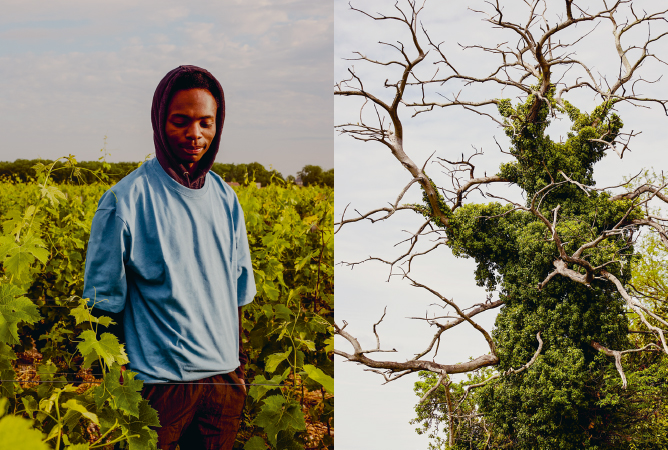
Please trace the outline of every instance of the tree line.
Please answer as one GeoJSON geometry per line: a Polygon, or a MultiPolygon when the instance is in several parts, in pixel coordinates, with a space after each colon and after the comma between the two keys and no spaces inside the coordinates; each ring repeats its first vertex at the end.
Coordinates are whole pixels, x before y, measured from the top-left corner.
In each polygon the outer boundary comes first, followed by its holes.
{"type": "MultiPolygon", "coordinates": [[[[101,179],[113,183],[117,182],[138,167],[138,162],[125,162],[111,163],[103,161],[84,161],[78,163],[76,168],[70,167],[65,163],[57,162],[52,175],[52,180],[57,183],[61,183],[71,180],[76,180],[83,183],[93,183],[101,179]]],[[[284,176],[274,169],[267,170],[263,165],[257,162],[246,164],[220,163],[215,162],[211,170],[220,176],[227,182],[235,182],[244,185],[255,182],[265,186],[280,180],[280,182],[295,182],[298,180],[292,175],[284,176]]],[[[52,164],[53,160],[31,159],[18,159],[12,162],[0,162],[0,179],[8,179],[19,182],[27,182],[35,178],[35,172],[33,168],[37,163],[52,164]]],[[[316,185],[334,187],[334,169],[324,170],[318,165],[305,165],[302,170],[297,173],[297,178],[301,180],[304,186],[316,185]]]]}

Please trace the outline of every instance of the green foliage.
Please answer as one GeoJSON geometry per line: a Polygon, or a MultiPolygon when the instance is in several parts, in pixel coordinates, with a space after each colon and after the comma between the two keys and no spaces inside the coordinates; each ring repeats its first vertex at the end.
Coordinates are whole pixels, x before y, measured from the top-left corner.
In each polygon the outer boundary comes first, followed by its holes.
{"type": "MultiPolygon", "coordinates": [[[[504,440],[497,434],[491,433],[491,425],[484,415],[478,414],[478,408],[475,397],[467,395],[461,403],[458,399],[463,398],[466,385],[479,383],[493,375],[495,371],[490,368],[484,368],[477,372],[467,374],[467,382],[451,383],[449,386],[452,408],[458,407],[456,413],[453,417],[453,427],[456,440],[455,449],[471,449],[480,450],[488,448],[500,448],[504,440]]],[[[425,401],[415,406],[416,418],[410,422],[420,426],[415,430],[419,434],[426,434],[431,440],[429,444],[429,450],[439,450],[448,448],[448,440],[442,437],[441,432],[448,432],[448,413],[446,387],[441,385],[425,401]]],[[[420,380],[414,384],[414,391],[417,396],[421,397],[435,385],[439,377],[433,373],[424,371],[419,373],[420,380]]]]}
{"type": "Polygon", "coordinates": [[[17,331],[19,322],[34,323],[41,318],[35,305],[27,298],[23,296],[24,292],[17,286],[8,284],[4,284],[0,286],[0,342],[4,343],[15,344],[19,342],[17,331]]]}
{"type": "MultiPolygon", "coordinates": [[[[26,183],[3,182],[0,191],[0,344],[0,376],[0,397],[6,397],[14,418],[32,418],[34,429],[51,448],[84,449],[102,448],[115,443],[131,450],[154,449],[158,438],[152,427],[160,426],[156,412],[141,397],[142,382],[132,372],[120,370],[127,361],[125,350],[114,335],[103,330],[114,322],[108,317],[92,317],[86,302],[76,296],[82,292],[86,246],[98,199],[110,186],[98,183],[89,185],[53,184],[54,173],[87,173],[71,155],[61,163],[33,163],[34,180],[26,183]],[[13,381],[17,379],[17,353],[24,356],[36,350],[45,361],[36,368],[38,384],[13,381]],[[98,375],[95,380],[84,372],[87,367],[98,375]]],[[[274,185],[261,189],[251,186],[235,188],[245,213],[254,265],[258,295],[253,303],[243,309],[244,344],[250,356],[246,380],[271,386],[252,386],[236,448],[276,448],[301,448],[314,444],[306,432],[306,421],[333,424],[333,364],[331,358],[333,307],[333,189],[274,185]],[[318,402],[306,401],[304,396],[311,392],[320,393],[318,402]]],[[[116,169],[104,162],[98,177],[116,169]]],[[[314,445],[333,446],[332,438],[326,437],[314,445]]],[[[0,439],[0,449],[6,442],[0,439]]]]}
{"type": "MultiPolygon", "coordinates": [[[[53,167],[49,177],[53,183],[60,184],[70,181],[86,184],[94,183],[100,181],[115,183],[138,167],[136,162],[109,163],[105,161],[84,161],[73,164],[69,161],[55,161],[38,159],[33,160],[18,159],[12,162],[0,162],[0,179],[13,182],[23,182],[38,181],[39,173],[35,177],[35,166],[42,168],[53,167]]],[[[46,194],[57,200],[57,188],[53,186],[44,186],[46,194]]]]}
{"type": "Polygon", "coordinates": [[[271,168],[268,171],[264,166],[257,162],[247,164],[214,163],[211,170],[222,177],[226,182],[236,182],[245,185],[252,181],[257,183],[261,183],[262,186],[266,186],[277,181],[282,182],[284,179],[281,173],[271,168]]]}
{"type": "MultiPolygon", "coordinates": [[[[305,189],[290,185],[286,187],[276,184],[262,189],[238,189],[237,193],[245,215],[258,294],[253,303],[244,308],[243,325],[250,349],[247,379],[258,384],[284,384],[282,388],[270,386],[251,386],[247,403],[248,420],[243,421],[240,440],[245,441],[259,434],[266,437],[265,443],[272,448],[303,448],[307,442],[304,413],[313,421],[331,426],[333,415],[333,384],[334,370],[330,352],[333,339],[333,190],[329,188],[313,187],[305,189]],[[317,403],[302,407],[303,389],[322,393],[317,403]]],[[[333,445],[331,438],[327,437],[319,445],[325,447],[333,445]]],[[[249,449],[259,445],[259,441],[255,439],[247,444],[249,449]]]]}
{"type": "Polygon", "coordinates": [[[42,441],[42,434],[40,431],[33,429],[31,421],[14,415],[5,415],[5,409],[9,400],[3,398],[0,402],[0,442],[3,446],[3,448],[21,450],[48,450],[48,446],[42,441]]]}
{"type": "Polygon", "coordinates": [[[635,293],[647,304],[652,307],[653,311],[664,318],[668,317],[668,251],[663,245],[659,237],[656,233],[652,232],[645,236],[640,243],[638,250],[641,256],[635,265],[631,285],[635,293]]]}
{"type": "MultiPolygon", "coordinates": [[[[76,182],[80,184],[89,184],[101,181],[114,184],[138,167],[137,162],[127,162],[111,163],[101,160],[99,161],[86,161],[78,162],[74,165],[67,162],[56,162],[50,177],[51,181],[56,184],[61,184],[67,182],[76,182]]],[[[273,183],[272,178],[284,180],[280,172],[272,169],[268,170],[261,164],[257,162],[247,164],[214,163],[211,170],[225,179],[225,181],[242,183],[253,178],[264,186],[273,183]]],[[[40,163],[43,168],[52,165],[55,161],[47,160],[32,160],[18,159],[12,162],[0,162],[0,179],[16,182],[27,182],[37,180],[34,167],[40,163]]],[[[52,186],[46,186],[44,194],[54,201],[66,198],[58,197],[59,188],[52,186]]]]}
{"type": "Polygon", "coordinates": [[[324,172],[320,166],[310,165],[306,165],[298,174],[304,186],[312,186],[316,185],[334,187],[334,169],[330,169],[324,172]]]}

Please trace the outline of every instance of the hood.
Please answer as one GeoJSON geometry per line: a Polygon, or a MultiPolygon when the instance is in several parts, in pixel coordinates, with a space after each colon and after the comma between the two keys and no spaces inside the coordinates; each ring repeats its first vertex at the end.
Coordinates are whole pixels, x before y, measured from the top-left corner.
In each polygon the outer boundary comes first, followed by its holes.
{"type": "Polygon", "coordinates": [[[182,185],[194,189],[198,189],[204,186],[206,173],[211,169],[219,149],[220,139],[225,116],[225,104],[223,90],[216,78],[206,70],[196,66],[187,65],[178,67],[167,74],[160,82],[154,94],[151,112],[155,151],[157,160],[168,175],[182,185]],[[218,88],[219,92],[211,92],[218,102],[218,107],[216,117],[216,134],[205,154],[198,163],[196,170],[192,175],[188,175],[186,166],[180,162],[170,149],[165,131],[168,103],[171,98],[176,81],[186,73],[199,72],[211,79],[218,88]]]}

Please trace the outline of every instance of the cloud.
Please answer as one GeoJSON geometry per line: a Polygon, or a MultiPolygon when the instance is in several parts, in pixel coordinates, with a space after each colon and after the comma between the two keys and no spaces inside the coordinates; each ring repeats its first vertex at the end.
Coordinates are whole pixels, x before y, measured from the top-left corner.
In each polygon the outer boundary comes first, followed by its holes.
{"type": "MultiPolygon", "coordinates": [[[[31,5],[11,3],[0,21],[0,115],[5,118],[0,129],[6,137],[5,149],[25,147],[25,136],[30,136],[30,144],[21,157],[54,157],[70,153],[82,153],[80,160],[96,156],[104,135],[108,135],[113,160],[141,159],[153,149],[149,116],[151,99],[156,85],[166,72],[181,64],[195,64],[206,68],[219,78],[226,92],[228,111],[223,140],[227,148],[225,155],[234,162],[260,161],[286,173],[295,173],[306,164],[319,164],[326,168],[333,167],[331,123],[333,104],[331,96],[333,23],[331,8],[323,7],[320,2],[280,1],[244,3],[232,1],[198,3],[196,7],[175,1],[119,2],[94,3],[65,0],[56,7],[48,2],[31,16],[31,5]]],[[[0,148],[0,159],[15,159],[16,155],[0,148]]]]}

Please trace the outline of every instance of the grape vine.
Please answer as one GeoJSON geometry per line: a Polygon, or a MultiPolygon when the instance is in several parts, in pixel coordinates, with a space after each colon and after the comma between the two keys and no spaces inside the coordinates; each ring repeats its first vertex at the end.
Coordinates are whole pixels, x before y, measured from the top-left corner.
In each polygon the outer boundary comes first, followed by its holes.
{"type": "MultiPolygon", "coordinates": [[[[46,165],[38,163],[34,181],[20,182],[4,179],[0,193],[0,265],[0,447],[15,448],[84,450],[116,445],[132,450],[155,449],[157,440],[153,427],[159,426],[159,416],[140,395],[143,384],[132,372],[120,370],[128,362],[123,343],[104,329],[112,324],[110,317],[94,317],[81,297],[86,250],[91,224],[99,197],[110,187],[103,170],[93,173],[99,183],[76,184],[81,169],[72,155],[46,165]],[[56,185],[51,181],[54,169],[67,171],[70,182],[56,185]]],[[[302,188],[279,182],[259,190],[255,185],[235,188],[245,214],[258,294],[254,302],[244,308],[243,327],[244,345],[250,357],[246,378],[252,384],[235,448],[247,450],[333,448],[333,364],[331,360],[333,307],[333,189],[325,187],[302,188]]]]}

